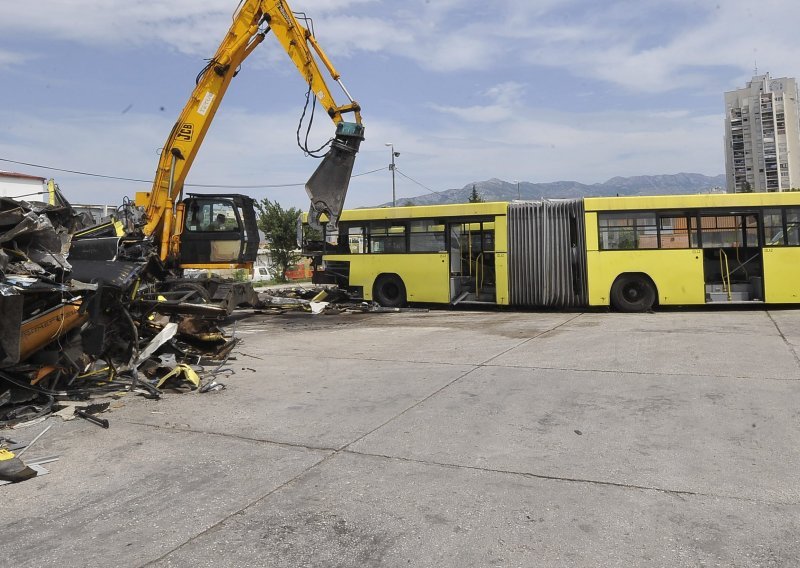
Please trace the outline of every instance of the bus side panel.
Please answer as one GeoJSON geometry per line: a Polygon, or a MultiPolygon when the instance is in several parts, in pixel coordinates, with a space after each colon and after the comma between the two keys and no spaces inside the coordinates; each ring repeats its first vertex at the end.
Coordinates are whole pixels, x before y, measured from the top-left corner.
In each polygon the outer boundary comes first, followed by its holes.
{"type": "Polygon", "coordinates": [[[373,285],[377,276],[382,273],[397,273],[404,282],[408,302],[435,303],[449,304],[449,270],[448,255],[444,253],[433,253],[431,254],[391,254],[337,255],[325,256],[331,260],[345,260],[350,262],[350,286],[363,286],[364,299],[372,300],[373,285]]]}
{"type": "Polygon", "coordinates": [[[598,216],[597,212],[591,212],[587,211],[585,214],[585,228],[586,250],[589,251],[599,251],[598,236],[598,216]]]}
{"type": "Polygon", "coordinates": [[[507,217],[503,215],[498,215],[495,219],[495,257],[496,301],[497,305],[509,305],[509,298],[508,257],[507,252],[508,248],[507,237],[507,217]]]}
{"type": "Polygon", "coordinates": [[[609,305],[611,288],[618,275],[627,272],[646,273],[654,282],[658,291],[658,302],[662,305],[680,305],[705,304],[705,287],[701,252],[696,250],[682,249],[673,250],[632,250],[588,251],[587,256],[589,295],[589,304],[593,306],[609,305]]]}
{"type": "Polygon", "coordinates": [[[509,305],[508,263],[507,253],[503,252],[496,252],[495,257],[496,285],[496,303],[499,305],[509,305]]]}
{"type": "Polygon", "coordinates": [[[776,247],[763,249],[765,299],[766,303],[793,303],[800,302],[800,247],[776,247]]]}

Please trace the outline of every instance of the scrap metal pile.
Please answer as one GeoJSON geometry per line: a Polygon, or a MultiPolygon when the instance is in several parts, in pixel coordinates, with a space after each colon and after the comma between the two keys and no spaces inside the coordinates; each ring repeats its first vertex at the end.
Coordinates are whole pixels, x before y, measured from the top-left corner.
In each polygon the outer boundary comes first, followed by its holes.
{"type": "Polygon", "coordinates": [[[315,314],[323,314],[332,315],[344,313],[385,313],[408,312],[428,312],[423,308],[408,308],[384,307],[373,301],[363,301],[357,298],[353,298],[346,290],[333,286],[326,285],[313,287],[281,287],[258,293],[258,302],[256,307],[267,310],[272,313],[281,313],[289,311],[300,311],[315,314]]]}
{"type": "MultiPolygon", "coordinates": [[[[227,316],[227,310],[203,304],[195,285],[188,284],[169,294],[160,290],[158,278],[145,262],[110,262],[72,261],[68,254],[71,238],[85,223],[61,196],[61,204],[53,205],[0,198],[0,387],[0,428],[31,421],[65,407],[90,421],[99,407],[86,402],[92,396],[135,391],[150,397],[159,397],[164,389],[220,388],[218,383],[203,384],[202,364],[215,364],[226,359],[236,341],[219,330],[214,319],[227,316]]],[[[92,421],[103,426],[101,418],[92,421]]]]}

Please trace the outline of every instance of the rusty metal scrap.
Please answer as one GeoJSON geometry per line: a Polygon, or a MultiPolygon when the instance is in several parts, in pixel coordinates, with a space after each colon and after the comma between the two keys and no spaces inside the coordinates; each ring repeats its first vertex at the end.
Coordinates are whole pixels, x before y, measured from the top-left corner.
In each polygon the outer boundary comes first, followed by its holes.
{"type": "Polygon", "coordinates": [[[65,201],[57,206],[0,198],[0,320],[0,428],[42,418],[70,401],[84,401],[94,396],[116,395],[121,392],[138,392],[150,397],[160,397],[162,387],[200,388],[203,370],[197,363],[226,359],[237,340],[225,335],[215,322],[227,316],[226,308],[204,303],[185,290],[176,294],[164,291],[158,265],[154,266],[145,250],[139,251],[140,257],[101,262],[87,257],[71,259],[67,252],[73,234],[84,226],[65,201]]]}

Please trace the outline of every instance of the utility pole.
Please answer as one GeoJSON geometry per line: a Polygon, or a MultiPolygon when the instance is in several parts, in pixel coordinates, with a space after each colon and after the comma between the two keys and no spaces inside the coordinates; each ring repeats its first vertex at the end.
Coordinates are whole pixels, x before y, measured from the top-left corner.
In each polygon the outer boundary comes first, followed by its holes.
{"type": "Polygon", "coordinates": [[[389,168],[392,173],[392,206],[396,208],[396,193],[395,170],[395,158],[400,156],[400,152],[395,152],[394,149],[393,143],[385,143],[385,147],[386,146],[391,148],[391,162],[389,168]]]}

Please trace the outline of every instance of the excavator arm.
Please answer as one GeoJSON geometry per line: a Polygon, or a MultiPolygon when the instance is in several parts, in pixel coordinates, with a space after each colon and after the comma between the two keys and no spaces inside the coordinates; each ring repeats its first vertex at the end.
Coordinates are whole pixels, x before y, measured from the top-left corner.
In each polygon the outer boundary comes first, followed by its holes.
{"type": "Polygon", "coordinates": [[[264,39],[271,30],[309,86],[312,92],[336,126],[336,134],[326,155],[305,186],[311,202],[310,218],[316,223],[324,213],[335,226],[342,209],[354,162],[364,132],[358,103],[354,101],[341,82],[340,77],[310,31],[299,22],[285,0],[243,0],[234,14],[232,24],[214,56],[198,77],[196,86],[164,145],[152,189],[146,199],[146,224],[143,231],[146,236],[161,233],[161,259],[167,258],[172,233],[180,233],[180,227],[174,227],[176,204],[182,200],[185,179],[213,118],[229,85],[240,65],[264,39]],[[347,105],[337,105],[317,62],[317,57],[332,78],[339,84],[348,100],[347,105]],[[353,113],[355,122],[344,122],[344,113],[353,113]]]}

